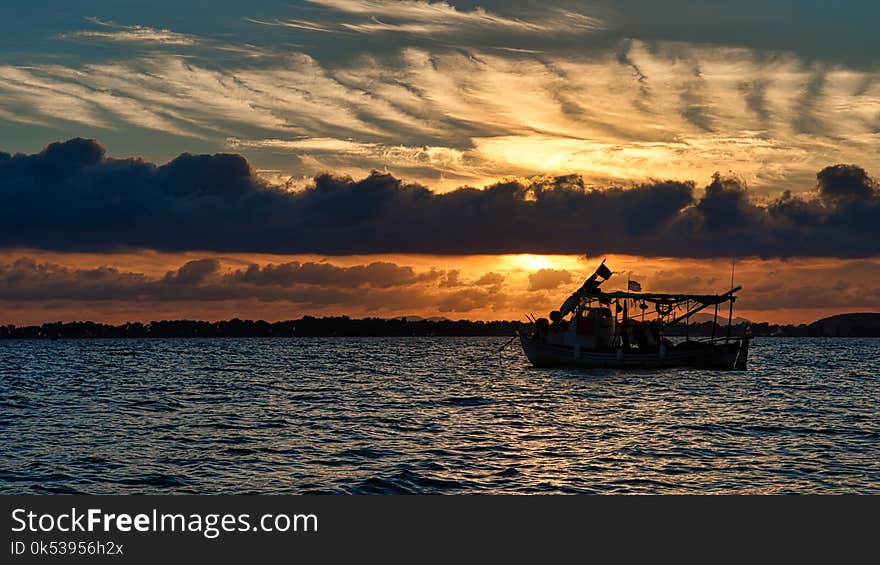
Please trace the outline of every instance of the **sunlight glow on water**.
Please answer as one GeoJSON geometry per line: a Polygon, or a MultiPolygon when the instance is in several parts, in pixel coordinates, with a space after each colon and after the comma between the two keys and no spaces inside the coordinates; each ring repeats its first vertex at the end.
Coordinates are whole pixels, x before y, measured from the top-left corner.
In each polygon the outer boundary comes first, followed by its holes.
{"type": "Polygon", "coordinates": [[[506,338],[296,338],[278,339],[0,341],[0,493],[814,493],[880,493],[880,393],[876,339],[764,338],[753,342],[749,372],[685,371],[631,372],[532,369],[518,349],[495,353],[506,338]]]}

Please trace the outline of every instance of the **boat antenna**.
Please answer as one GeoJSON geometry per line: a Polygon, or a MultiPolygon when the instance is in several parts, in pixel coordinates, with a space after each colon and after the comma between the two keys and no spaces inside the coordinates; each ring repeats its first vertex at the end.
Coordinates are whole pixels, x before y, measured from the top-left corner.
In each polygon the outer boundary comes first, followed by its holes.
{"type": "Polygon", "coordinates": [[[731,279],[730,288],[733,289],[734,287],[735,262],[736,259],[734,255],[732,258],[731,271],[731,279]]]}
{"type": "MultiPolygon", "coordinates": [[[[732,326],[732,322],[733,306],[735,299],[731,291],[729,299],[729,310],[727,332],[725,340],[725,344],[730,341],[732,326]]],[[[730,288],[733,289],[735,268],[735,256],[732,257],[731,274],[731,284],[730,288]]]]}

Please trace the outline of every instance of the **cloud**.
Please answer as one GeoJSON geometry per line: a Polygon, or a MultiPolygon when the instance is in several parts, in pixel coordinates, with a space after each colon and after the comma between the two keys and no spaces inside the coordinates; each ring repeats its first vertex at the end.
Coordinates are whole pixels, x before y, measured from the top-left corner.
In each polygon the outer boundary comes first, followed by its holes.
{"type": "Polygon", "coordinates": [[[357,142],[350,139],[320,138],[305,138],[286,140],[275,139],[247,140],[228,138],[225,145],[232,149],[281,149],[296,154],[345,157],[350,163],[352,159],[360,159],[368,163],[381,163],[399,169],[421,168],[428,167],[434,170],[453,174],[460,174],[464,172],[473,172],[473,165],[463,151],[448,147],[436,146],[421,146],[389,145],[377,143],[357,142]]]}
{"type": "MultiPolygon", "coordinates": [[[[297,261],[261,260],[252,267],[246,263],[255,257],[193,253],[165,256],[137,253],[91,256],[33,251],[0,252],[0,323],[42,322],[61,319],[88,319],[120,322],[169,318],[227,319],[233,317],[288,319],[306,314],[396,317],[416,314],[425,317],[460,311],[473,319],[519,319],[524,312],[541,313],[556,309],[592,270],[596,261],[570,256],[553,258],[574,276],[570,284],[538,292],[529,290],[529,271],[523,269],[522,256],[440,257],[412,257],[380,261],[386,268],[373,270],[373,262],[354,257],[315,261],[304,257],[297,261]],[[458,269],[467,276],[455,287],[442,287],[443,274],[458,269]],[[249,270],[270,275],[260,279],[241,276],[249,270]],[[309,270],[309,264],[327,267],[319,276],[309,270]],[[430,265],[441,261],[449,270],[439,272],[430,265]],[[289,275],[293,263],[305,268],[289,275]],[[145,263],[138,261],[143,256],[153,256],[145,263]]],[[[745,286],[736,305],[738,314],[755,321],[807,322],[841,311],[871,311],[880,307],[880,295],[875,282],[880,273],[880,263],[875,259],[792,258],[783,260],[738,259],[735,283],[745,286]]],[[[630,272],[648,292],[721,293],[730,282],[730,259],[695,260],[614,255],[607,258],[613,269],[630,272]]],[[[625,289],[626,277],[615,276],[605,286],[610,290],[625,289]]]]}
{"type": "Polygon", "coordinates": [[[418,274],[411,266],[401,266],[387,262],[377,262],[349,267],[341,267],[326,263],[305,262],[301,263],[296,261],[277,265],[270,264],[263,267],[254,264],[245,269],[236,270],[225,276],[228,281],[245,283],[261,286],[273,286],[288,287],[298,284],[352,288],[365,287],[386,288],[409,285],[437,280],[445,274],[440,271],[432,270],[418,274]]]}
{"type": "MultiPolygon", "coordinates": [[[[504,52],[494,48],[388,47],[380,51],[365,50],[343,60],[321,60],[303,53],[287,51],[255,60],[217,61],[213,43],[182,57],[151,51],[138,57],[81,64],[0,65],[0,119],[67,130],[72,126],[121,131],[138,128],[211,141],[211,148],[228,139],[230,150],[245,151],[260,166],[299,176],[329,171],[357,176],[378,168],[443,190],[508,177],[576,173],[595,183],[644,182],[652,178],[684,180],[709,178],[716,170],[733,170],[753,187],[768,193],[792,182],[805,187],[817,170],[830,163],[870,163],[880,139],[880,120],[876,111],[880,88],[877,72],[836,66],[815,67],[789,53],[766,54],[745,49],[631,40],[618,44],[537,54],[504,52]],[[803,134],[805,96],[809,98],[810,131],[803,134]]],[[[504,45],[487,36],[485,45],[504,45]]],[[[180,141],[168,140],[167,147],[182,146],[180,141]]],[[[126,133],[137,140],[144,132],[126,133]]]]}
{"type": "Polygon", "coordinates": [[[501,273],[490,272],[485,274],[476,280],[473,284],[480,286],[496,286],[500,285],[504,282],[505,278],[501,273]]]}
{"type": "Polygon", "coordinates": [[[305,20],[293,19],[285,20],[277,19],[268,21],[251,18],[246,18],[246,21],[257,24],[278,27],[286,27],[300,30],[330,33],[337,33],[340,31],[326,25],[305,20]]]}
{"type": "Polygon", "coordinates": [[[156,98],[155,93],[145,95],[145,91],[136,87],[138,79],[134,73],[120,80],[117,76],[109,82],[89,81],[83,73],[61,67],[53,67],[39,70],[0,65],[0,91],[3,95],[3,103],[8,104],[14,115],[9,119],[22,123],[59,120],[84,126],[113,129],[120,123],[187,137],[200,137],[191,127],[198,122],[188,118],[171,108],[158,108],[151,97],[156,98]]]}
{"type": "Polygon", "coordinates": [[[41,263],[31,258],[25,257],[8,264],[0,264],[0,296],[3,300],[15,302],[65,299],[88,300],[136,299],[143,291],[148,282],[148,278],[142,274],[122,272],[115,268],[105,267],[90,269],[72,269],[62,265],[41,263]]]}
{"type": "Polygon", "coordinates": [[[833,309],[839,313],[843,308],[851,311],[880,309],[880,291],[875,282],[880,274],[880,263],[868,260],[854,260],[835,267],[824,264],[812,264],[807,261],[795,261],[772,267],[772,277],[752,279],[737,306],[763,312],[782,309],[833,309]],[[787,282],[781,285],[774,282],[777,277],[787,282]]]}
{"type": "Polygon", "coordinates": [[[855,165],[837,165],[823,169],[817,176],[819,196],[828,201],[834,202],[861,201],[870,200],[873,195],[877,193],[878,183],[869,176],[866,171],[855,165]]]}
{"type": "Polygon", "coordinates": [[[469,288],[456,291],[442,297],[439,301],[437,306],[440,312],[446,313],[453,312],[463,313],[470,312],[475,310],[489,308],[498,309],[503,307],[507,301],[507,297],[497,289],[485,289],[469,288]]]}
{"type": "MultiPolygon", "coordinates": [[[[233,252],[308,253],[331,255],[394,253],[456,254],[536,253],[545,254],[622,253],[666,257],[795,256],[867,257],[880,254],[880,197],[874,180],[858,166],[840,165],[821,170],[812,191],[770,199],[753,198],[742,180],[717,174],[703,191],[694,182],[656,181],[628,186],[595,187],[576,174],[499,182],[481,189],[463,187],[443,194],[377,171],[359,180],[324,173],[302,190],[288,191],[264,182],[242,156],[233,154],[201,155],[183,154],[161,166],[138,159],[107,159],[104,148],[93,140],[77,139],[51,144],[36,155],[0,153],[0,246],[61,250],[104,251],[128,247],[169,251],[202,250],[233,252]]],[[[443,284],[452,285],[458,280],[447,274],[443,284]]],[[[304,276],[303,267],[290,266],[290,270],[304,276]]]]}
{"type": "Polygon", "coordinates": [[[83,30],[61,34],[63,38],[100,40],[105,41],[128,43],[141,43],[180,46],[191,46],[199,43],[199,39],[193,36],[176,32],[166,29],[160,29],[137,25],[123,25],[93,17],[85,19],[105,29],[91,30],[83,30]]]}
{"type": "Polygon", "coordinates": [[[528,275],[529,284],[528,291],[534,291],[554,289],[562,285],[571,283],[573,279],[573,274],[565,270],[553,269],[547,269],[545,268],[528,275]]]}
{"type": "Polygon", "coordinates": [[[169,284],[191,286],[200,284],[219,270],[220,264],[217,259],[208,258],[204,259],[190,261],[177,270],[168,272],[162,280],[169,284]]]}
{"type": "MultiPolygon", "coordinates": [[[[339,312],[379,313],[390,315],[413,310],[439,312],[472,312],[478,309],[496,309],[504,305],[505,298],[497,284],[490,287],[472,286],[451,290],[438,287],[435,282],[444,273],[433,270],[416,271],[413,267],[387,262],[342,266],[329,263],[301,262],[254,264],[244,269],[226,266],[217,258],[211,257],[189,261],[163,275],[155,276],[108,267],[82,268],[22,257],[8,263],[0,262],[0,304],[28,310],[28,304],[53,304],[56,311],[49,315],[56,319],[64,312],[82,311],[82,305],[88,303],[91,319],[101,319],[116,309],[135,312],[153,305],[156,311],[178,310],[176,316],[189,316],[206,308],[240,315],[240,309],[265,311],[264,304],[284,305],[284,314],[274,311],[270,317],[289,316],[290,307],[309,314],[333,308],[339,312]]],[[[490,272],[485,278],[496,280],[498,275],[490,272]]]]}
{"type": "Polygon", "coordinates": [[[464,286],[465,283],[460,277],[461,274],[459,269],[454,269],[446,272],[444,276],[441,280],[439,284],[440,288],[452,288],[464,286]]]}
{"type": "Polygon", "coordinates": [[[471,10],[461,10],[445,2],[432,2],[413,0],[309,0],[312,4],[317,4],[334,11],[369,18],[367,22],[341,23],[345,29],[361,33],[394,32],[421,34],[461,33],[470,29],[495,29],[518,33],[542,33],[561,34],[580,33],[602,29],[604,25],[601,20],[572,11],[555,8],[545,8],[546,15],[540,18],[525,19],[502,16],[478,7],[471,10]],[[379,18],[385,18],[391,21],[384,21],[379,18]]]}

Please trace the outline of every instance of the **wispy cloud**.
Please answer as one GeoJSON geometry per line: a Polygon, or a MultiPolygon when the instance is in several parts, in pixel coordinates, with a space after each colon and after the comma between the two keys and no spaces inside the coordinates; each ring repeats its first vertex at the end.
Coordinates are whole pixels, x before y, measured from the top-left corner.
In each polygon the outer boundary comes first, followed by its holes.
{"type": "Polygon", "coordinates": [[[465,151],[443,146],[426,146],[388,145],[379,143],[359,142],[348,139],[322,138],[306,138],[291,140],[272,139],[244,140],[236,138],[229,138],[226,145],[234,150],[257,149],[278,149],[286,151],[317,155],[327,154],[361,158],[369,163],[380,164],[390,169],[428,168],[453,174],[461,174],[476,164],[470,162],[465,151]]]}
{"type": "Polygon", "coordinates": [[[172,31],[167,29],[160,29],[137,25],[124,25],[109,21],[105,21],[95,17],[85,18],[103,29],[82,30],[61,34],[62,38],[85,39],[129,43],[150,43],[163,45],[186,46],[196,45],[200,41],[197,37],[172,31]]]}
{"type": "Polygon", "coordinates": [[[394,23],[386,23],[381,21],[377,18],[372,18],[372,21],[368,23],[342,23],[341,26],[350,31],[362,33],[393,32],[420,34],[439,34],[453,30],[448,24],[440,23],[424,23],[416,22],[394,23]]]}
{"type": "Polygon", "coordinates": [[[656,178],[707,180],[716,170],[736,172],[754,187],[777,191],[789,184],[808,187],[818,169],[835,162],[873,163],[880,138],[880,74],[837,66],[814,68],[791,54],[768,55],[741,49],[631,41],[613,50],[580,55],[518,52],[405,49],[389,55],[366,55],[331,65],[297,52],[262,59],[259,65],[237,64],[218,67],[198,57],[158,56],[68,67],[58,65],[0,66],[0,120],[48,124],[70,122],[98,128],[142,127],[177,135],[204,137],[223,145],[230,137],[262,166],[300,177],[330,170],[356,175],[383,168],[446,190],[465,183],[480,185],[499,178],[576,172],[595,182],[630,182],[656,178]]]}
{"type": "Polygon", "coordinates": [[[320,24],[320,23],[303,20],[291,19],[286,19],[262,20],[251,18],[246,18],[245,21],[257,24],[278,27],[284,27],[308,31],[331,33],[338,33],[340,30],[334,28],[329,25],[320,24]]]}
{"type": "Polygon", "coordinates": [[[263,20],[247,18],[252,23],[324,33],[331,32],[378,33],[391,32],[420,35],[446,35],[490,31],[523,34],[569,35],[596,31],[604,28],[602,20],[573,11],[556,8],[545,8],[542,15],[522,18],[504,16],[476,6],[473,10],[461,10],[445,2],[430,2],[414,0],[307,0],[330,11],[347,15],[354,21],[338,21],[338,16],[327,22],[320,22],[298,19],[285,19],[263,20]]]}
{"type": "Polygon", "coordinates": [[[115,90],[89,81],[90,72],[58,66],[49,66],[25,68],[0,65],[0,78],[4,79],[0,87],[5,103],[15,110],[18,122],[27,119],[42,121],[49,120],[71,122],[98,128],[116,129],[121,123],[188,137],[200,137],[187,124],[189,120],[172,109],[154,105],[140,96],[131,96],[121,90],[115,90]]]}
{"type": "Polygon", "coordinates": [[[308,0],[311,2],[339,12],[375,18],[372,23],[352,24],[344,24],[350,29],[367,32],[380,31],[399,31],[415,33],[432,33],[459,29],[462,25],[483,28],[497,28],[520,32],[569,32],[601,29],[602,21],[571,11],[553,9],[549,11],[549,15],[538,19],[522,19],[502,16],[478,7],[471,10],[461,10],[445,2],[430,2],[415,0],[308,0]],[[378,18],[393,19],[396,23],[381,22],[378,18]]]}

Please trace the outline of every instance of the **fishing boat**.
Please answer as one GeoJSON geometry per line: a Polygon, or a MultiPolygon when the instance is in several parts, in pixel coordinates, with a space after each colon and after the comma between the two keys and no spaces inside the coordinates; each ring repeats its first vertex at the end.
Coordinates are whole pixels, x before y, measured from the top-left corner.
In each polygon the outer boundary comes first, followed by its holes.
{"type": "Polygon", "coordinates": [[[629,280],[626,291],[605,292],[599,287],[614,274],[603,261],[594,273],[560,307],[549,314],[549,318],[532,318],[532,331],[520,335],[520,341],[526,357],[535,367],[559,367],[641,369],[685,367],[725,370],[746,370],[750,336],[731,337],[733,307],[740,285],[718,295],[653,293],[641,292],[641,284],[629,280]],[[691,338],[688,332],[690,317],[710,307],[715,307],[711,338],[691,338]],[[728,323],[723,337],[716,335],[719,305],[728,304],[728,323]],[[684,340],[672,340],[663,334],[669,327],[683,322],[685,331],[684,340]],[[634,308],[640,310],[635,317],[630,315],[634,308]]]}

